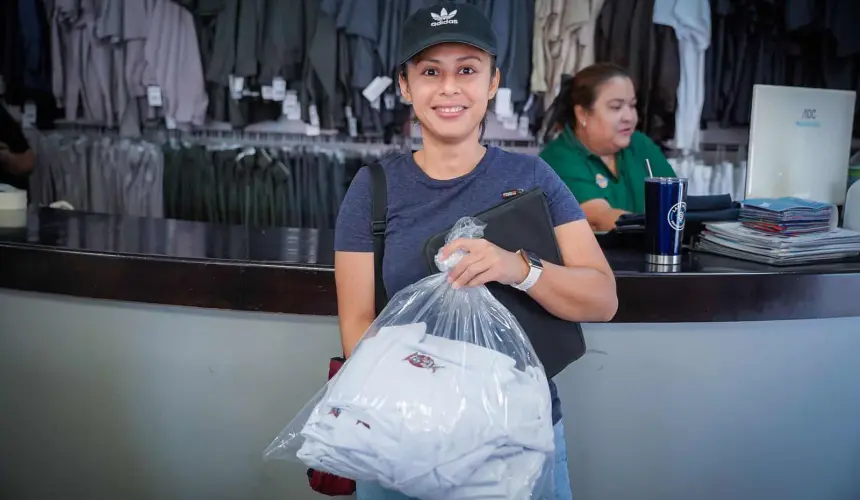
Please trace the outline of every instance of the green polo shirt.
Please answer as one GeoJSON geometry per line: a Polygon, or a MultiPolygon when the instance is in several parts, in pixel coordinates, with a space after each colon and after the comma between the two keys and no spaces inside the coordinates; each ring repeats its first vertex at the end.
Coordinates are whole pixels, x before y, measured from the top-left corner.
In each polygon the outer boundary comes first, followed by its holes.
{"type": "Polygon", "coordinates": [[[649,176],[645,159],[649,160],[654,177],[675,177],[676,174],[656,144],[644,134],[638,131],[633,133],[629,146],[616,154],[617,178],[612,174],[600,157],[588,150],[567,127],[557,138],[546,145],[540,155],[559,175],[580,203],[596,199],[605,199],[613,208],[635,213],[645,213],[644,194],[644,181],[649,176]]]}

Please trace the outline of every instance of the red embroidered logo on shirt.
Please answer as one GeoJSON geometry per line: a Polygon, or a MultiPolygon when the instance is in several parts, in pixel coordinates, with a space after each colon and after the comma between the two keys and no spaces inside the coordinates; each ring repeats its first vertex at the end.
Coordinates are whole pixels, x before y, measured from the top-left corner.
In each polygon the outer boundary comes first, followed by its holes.
{"type": "Polygon", "coordinates": [[[403,359],[415,367],[425,369],[429,369],[433,374],[438,369],[443,368],[443,366],[437,365],[434,359],[427,355],[415,352],[403,359]]]}

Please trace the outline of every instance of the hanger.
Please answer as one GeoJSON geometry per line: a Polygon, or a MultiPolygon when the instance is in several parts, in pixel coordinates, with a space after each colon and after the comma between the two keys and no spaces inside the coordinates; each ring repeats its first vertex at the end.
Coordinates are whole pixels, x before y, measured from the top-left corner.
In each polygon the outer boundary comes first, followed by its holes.
{"type": "Polygon", "coordinates": [[[261,154],[269,163],[273,163],[275,161],[268,151],[267,148],[263,147],[259,149],[261,154]]]}

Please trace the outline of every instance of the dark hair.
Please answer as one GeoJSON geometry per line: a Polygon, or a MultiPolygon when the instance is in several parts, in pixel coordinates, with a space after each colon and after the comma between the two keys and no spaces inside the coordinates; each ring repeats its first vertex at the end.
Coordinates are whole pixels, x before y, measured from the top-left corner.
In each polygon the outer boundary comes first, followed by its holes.
{"type": "Polygon", "coordinates": [[[544,141],[548,141],[554,133],[569,125],[572,130],[576,128],[575,106],[580,106],[588,110],[592,109],[598,95],[600,87],[613,78],[618,77],[630,78],[629,74],[621,67],[611,63],[597,63],[583,69],[573,76],[563,75],[558,94],[546,112],[546,117],[544,129],[544,141]]]}
{"type": "MultiPolygon", "coordinates": [[[[491,81],[495,74],[497,69],[496,62],[496,56],[491,54],[490,55],[490,67],[491,81]]],[[[480,132],[479,141],[482,140],[486,129],[488,109],[483,118],[480,124],[480,132]]],[[[408,82],[407,73],[407,69],[409,62],[408,62],[401,65],[399,73],[403,80],[408,82]]]]}

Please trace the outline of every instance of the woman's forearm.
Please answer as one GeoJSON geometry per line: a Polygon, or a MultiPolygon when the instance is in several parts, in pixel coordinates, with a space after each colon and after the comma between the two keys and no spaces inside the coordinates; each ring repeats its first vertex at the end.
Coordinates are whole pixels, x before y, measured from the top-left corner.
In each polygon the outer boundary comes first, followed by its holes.
{"type": "Polygon", "coordinates": [[[10,174],[17,176],[23,176],[32,172],[35,166],[35,155],[31,149],[23,153],[13,153],[7,152],[0,157],[0,167],[10,174]]]}
{"type": "Polygon", "coordinates": [[[341,339],[344,356],[348,358],[362,337],[373,322],[373,318],[358,318],[350,321],[341,320],[340,325],[341,339]]]}
{"type": "Polygon", "coordinates": [[[614,274],[583,267],[564,267],[544,261],[542,274],[533,287],[528,291],[529,295],[555,316],[570,321],[593,322],[602,322],[611,320],[617,311],[618,304],[614,274]]]}
{"type": "Polygon", "coordinates": [[[582,204],[582,208],[593,231],[609,231],[615,228],[617,220],[621,215],[628,213],[624,210],[613,208],[604,200],[592,200],[582,204]]]}
{"type": "Polygon", "coordinates": [[[589,216],[588,217],[589,222],[593,230],[598,231],[610,231],[615,229],[618,218],[628,212],[618,209],[609,208],[595,215],[589,216]]]}

